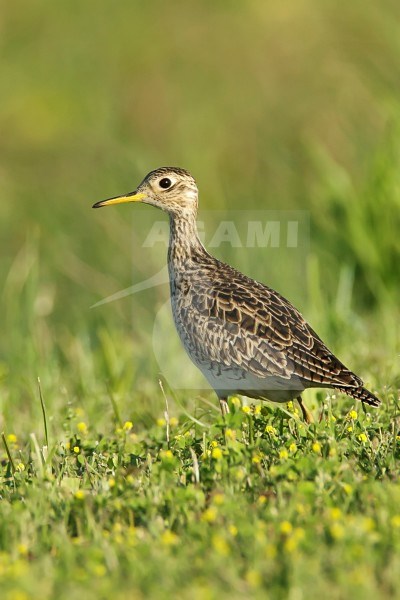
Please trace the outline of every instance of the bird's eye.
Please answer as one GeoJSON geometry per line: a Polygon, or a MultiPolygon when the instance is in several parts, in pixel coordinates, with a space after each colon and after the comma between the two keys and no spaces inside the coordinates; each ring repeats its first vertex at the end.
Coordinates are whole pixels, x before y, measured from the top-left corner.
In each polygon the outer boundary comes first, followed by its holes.
{"type": "Polygon", "coordinates": [[[171,187],[172,183],[172,181],[168,178],[162,178],[159,182],[159,186],[164,189],[171,187]]]}

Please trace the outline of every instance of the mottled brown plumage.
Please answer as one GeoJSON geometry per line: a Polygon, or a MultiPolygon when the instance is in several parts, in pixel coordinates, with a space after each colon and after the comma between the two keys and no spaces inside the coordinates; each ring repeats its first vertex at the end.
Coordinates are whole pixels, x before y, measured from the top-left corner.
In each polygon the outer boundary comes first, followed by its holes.
{"type": "Polygon", "coordinates": [[[306,419],[310,417],[301,400],[300,394],[304,389],[312,387],[337,389],[358,400],[374,406],[380,405],[380,400],[365,388],[361,379],[341,363],[326,346],[291,303],[274,290],[250,278],[210,255],[199,240],[196,224],[198,190],[193,177],[183,169],[165,167],[151,172],[132,194],[97,203],[94,207],[137,200],[150,204],[168,212],[170,219],[170,237],[168,260],[173,317],[181,340],[192,361],[203,373],[222,401],[229,395],[236,393],[282,403],[297,397],[306,419]]]}

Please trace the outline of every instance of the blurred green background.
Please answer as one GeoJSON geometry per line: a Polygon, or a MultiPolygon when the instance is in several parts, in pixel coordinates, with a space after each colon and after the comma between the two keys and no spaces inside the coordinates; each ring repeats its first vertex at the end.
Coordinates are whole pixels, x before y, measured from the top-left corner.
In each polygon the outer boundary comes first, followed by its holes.
{"type": "MultiPolygon", "coordinates": [[[[1,66],[0,158],[0,271],[2,280],[0,355],[2,426],[25,430],[41,418],[35,379],[40,375],[48,407],[54,419],[69,404],[83,405],[98,420],[110,414],[110,393],[117,399],[126,414],[145,421],[149,413],[162,411],[162,397],[158,385],[158,367],[152,352],[152,321],[169,294],[165,285],[96,309],[89,308],[97,301],[155,273],[165,262],[164,252],[143,249],[135,239],[135,211],[129,207],[91,211],[93,201],[132,190],[149,170],[162,165],[179,165],[191,170],[200,185],[202,209],[235,210],[305,210],[310,214],[310,243],[301,283],[283,270],[279,279],[268,263],[268,251],[260,250],[259,262],[226,248],[215,254],[276,288],[300,308],[336,352],[382,394],[399,386],[400,166],[400,38],[398,31],[400,4],[390,0],[379,3],[302,0],[294,3],[250,2],[83,2],[61,0],[2,4],[0,19],[1,66]]],[[[157,215],[150,208],[148,212],[149,223],[157,215]]]]}

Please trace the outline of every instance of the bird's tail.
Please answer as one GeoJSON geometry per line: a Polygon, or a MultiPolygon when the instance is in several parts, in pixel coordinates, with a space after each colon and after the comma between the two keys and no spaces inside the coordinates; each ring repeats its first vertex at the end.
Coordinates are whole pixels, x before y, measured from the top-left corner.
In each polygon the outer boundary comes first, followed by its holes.
{"type": "Polygon", "coordinates": [[[374,407],[378,407],[381,403],[381,400],[364,387],[361,386],[357,388],[338,388],[347,395],[374,407]]]}

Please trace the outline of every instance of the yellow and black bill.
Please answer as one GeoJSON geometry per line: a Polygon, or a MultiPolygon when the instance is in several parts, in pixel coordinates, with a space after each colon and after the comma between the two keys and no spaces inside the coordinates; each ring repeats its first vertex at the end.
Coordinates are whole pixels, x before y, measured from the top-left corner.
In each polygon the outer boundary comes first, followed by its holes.
{"type": "Polygon", "coordinates": [[[134,202],[142,201],[147,195],[142,192],[135,191],[125,195],[119,196],[100,201],[94,204],[91,208],[98,208],[106,206],[123,203],[134,202]]]}

